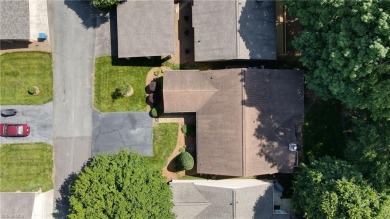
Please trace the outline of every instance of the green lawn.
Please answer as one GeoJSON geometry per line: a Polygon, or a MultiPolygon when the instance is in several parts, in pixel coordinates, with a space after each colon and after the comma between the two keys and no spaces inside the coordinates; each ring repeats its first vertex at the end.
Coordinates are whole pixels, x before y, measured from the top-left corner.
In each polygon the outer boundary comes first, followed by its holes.
{"type": "Polygon", "coordinates": [[[344,133],[342,106],[338,101],[332,100],[325,101],[318,99],[314,102],[306,101],[305,105],[310,107],[306,113],[303,129],[304,151],[306,160],[315,159],[327,155],[339,158],[343,158],[346,141],[344,133]]]}
{"type": "Polygon", "coordinates": [[[5,144],[0,146],[0,192],[14,192],[19,190],[23,192],[38,191],[40,186],[44,192],[53,188],[52,180],[53,164],[53,146],[43,143],[28,143],[26,144],[5,144]]]}
{"type": "Polygon", "coordinates": [[[146,111],[146,95],[145,91],[146,81],[146,76],[149,70],[153,67],[162,65],[157,59],[149,60],[145,58],[133,58],[129,60],[107,56],[98,58],[95,61],[94,104],[95,107],[102,112],[113,112],[136,111],[146,111]],[[114,91],[124,82],[130,83],[134,90],[134,94],[129,97],[115,98],[114,91]]]}
{"type": "Polygon", "coordinates": [[[7,53],[0,56],[0,105],[33,104],[41,104],[46,103],[52,100],[53,92],[52,58],[50,53],[40,52],[16,52],[12,53],[7,53]],[[28,88],[31,86],[38,86],[40,91],[39,95],[32,95],[28,94],[28,88]]]}
{"type": "Polygon", "coordinates": [[[153,138],[154,156],[146,158],[150,164],[154,167],[158,169],[162,169],[166,164],[169,157],[175,148],[177,142],[178,134],[178,123],[161,123],[153,126],[153,138]]]}

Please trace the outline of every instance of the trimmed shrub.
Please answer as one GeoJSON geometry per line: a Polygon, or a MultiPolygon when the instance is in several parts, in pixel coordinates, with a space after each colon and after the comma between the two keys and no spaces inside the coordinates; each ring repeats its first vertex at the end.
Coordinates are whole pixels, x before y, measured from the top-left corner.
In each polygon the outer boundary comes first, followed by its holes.
{"type": "Polygon", "coordinates": [[[152,108],[150,112],[150,113],[153,118],[157,118],[158,116],[158,112],[156,108],[152,108]]]}
{"type": "Polygon", "coordinates": [[[123,82],[117,89],[117,90],[121,97],[130,96],[133,94],[134,90],[132,87],[129,83],[123,82]]]}
{"type": "Polygon", "coordinates": [[[28,93],[31,95],[36,95],[38,92],[38,88],[36,86],[32,86],[28,88],[28,93]]]}
{"type": "Polygon", "coordinates": [[[185,152],[181,152],[178,158],[178,163],[181,169],[184,170],[191,170],[194,166],[194,159],[190,153],[183,151],[185,152]]]}
{"type": "Polygon", "coordinates": [[[189,136],[194,137],[196,134],[196,129],[195,125],[188,125],[184,124],[181,129],[182,133],[186,136],[189,136]]]}
{"type": "Polygon", "coordinates": [[[158,70],[154,72],[154,76],[159,76],[161,72],[161,70],[158,70]]]}

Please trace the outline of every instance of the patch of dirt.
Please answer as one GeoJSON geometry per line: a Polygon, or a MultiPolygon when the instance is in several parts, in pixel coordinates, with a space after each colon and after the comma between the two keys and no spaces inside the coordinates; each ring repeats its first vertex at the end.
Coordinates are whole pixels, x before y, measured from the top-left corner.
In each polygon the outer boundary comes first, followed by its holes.
{"type": "MultiPolygon", "coordinates": [[[[166,66],[162,66],[160,67],[155,67],[150,70],[147,74],[146,79],[146,86],[152,81],[156,78],[163,76],[163,72],[162,71],[169,70],[171,70],[171,68],[166,66]],[[159,70],[161,71],[160,73],[158,76],[155,76],[154,73],[159,70]]],[[[151,106],[147,105],[147,112],[149,112],[151,108],[149,107],[151,106]]],[[[147,93],[146,96],[148,95],[147,93]]]]}

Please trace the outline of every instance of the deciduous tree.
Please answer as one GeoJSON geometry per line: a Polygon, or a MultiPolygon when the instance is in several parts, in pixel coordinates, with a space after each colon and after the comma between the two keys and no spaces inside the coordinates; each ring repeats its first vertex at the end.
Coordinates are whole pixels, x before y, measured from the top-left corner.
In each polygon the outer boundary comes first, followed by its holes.
{"type": "Polygon", "coordinates": [[[286,1],[290,13],[298,18],[303,27],[303,31],[293,42],[294,47],[302,53],[300,60],[308,70],[306,77],[308,87],[312,89],[323,98],[335,98],[340,100],[349,107],[369,110],[375,118],[383,117],[390,118],[390,16],[390,1],[372,0],[357,1],[353,0],[317,0],[315,1],[286,1]]]}
{"type": "Polygon", "coordinates": [[[70,218],[138,218],[142,219],[147,218],[175,218],[171,210],[173,206],[172,199],[172,194],[170,189],[162,175],[160,170],[152,169],[144,163],[144,158],[132,152],[121,151],[119,154],[101,155],[94,157],[90,164],[79,173],[74,183],[70,188],[71,192],[70,200],[71,208],[70,218]]]}

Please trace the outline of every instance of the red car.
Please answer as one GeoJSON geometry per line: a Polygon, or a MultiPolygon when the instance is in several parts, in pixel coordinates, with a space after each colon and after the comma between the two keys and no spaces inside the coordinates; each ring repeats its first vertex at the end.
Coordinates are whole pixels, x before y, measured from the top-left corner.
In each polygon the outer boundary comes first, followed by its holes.
{"type": "Polygon", "coordinates": [[[26,124],[0,124],[0,136],[7,137],[24,137],[29,135],[30,133],[30,126],[26,124]]]}

